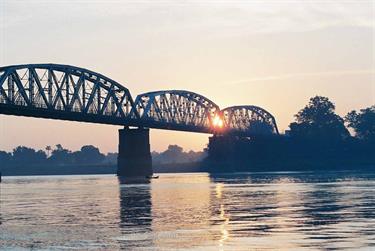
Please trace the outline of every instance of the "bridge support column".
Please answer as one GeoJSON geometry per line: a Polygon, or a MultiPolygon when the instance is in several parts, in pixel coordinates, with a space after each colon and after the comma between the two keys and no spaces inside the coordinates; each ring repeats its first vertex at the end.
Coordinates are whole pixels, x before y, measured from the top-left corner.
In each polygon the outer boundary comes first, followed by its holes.
{"type": "Polygon", "coordinates": [[[125,128],[119,130],[119,143],[117,175],[127,177],[145,176],[149,176],[153,174],[152,166],[152,162],[150,150],[149,135],[149,129],[137,128],[135,129],[125,128]]]}

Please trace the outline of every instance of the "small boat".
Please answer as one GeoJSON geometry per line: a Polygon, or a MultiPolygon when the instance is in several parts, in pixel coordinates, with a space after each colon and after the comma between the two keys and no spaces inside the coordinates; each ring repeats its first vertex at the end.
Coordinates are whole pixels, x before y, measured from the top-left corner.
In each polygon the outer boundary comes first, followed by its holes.
{"type": "Polygon", "coordinates": [[[146,176],[147,179],[157,179],[160,177],[158,176],[146,176]]]}

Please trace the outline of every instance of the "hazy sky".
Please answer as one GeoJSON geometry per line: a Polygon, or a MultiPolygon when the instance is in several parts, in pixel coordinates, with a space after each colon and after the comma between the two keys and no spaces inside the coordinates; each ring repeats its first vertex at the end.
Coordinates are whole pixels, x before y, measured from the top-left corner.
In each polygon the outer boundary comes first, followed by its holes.
{"type": "MultiPolygon", "coordinates": [[[[293,119],[293,115],[306,104],[312,95],[326,95],[336,104],[339,115],[343,115],[353,109],[358,109],[375,104],[375,52],[374,47],[375,1],[171,1],[34,1],[0,0],[0,65],[32,63],[55,63],[75,65],[101,73],[121,83],[130,89],[133,97],[142,92],[164,89],[186,89],[205,95],[222,107],[234,105],[253,104],[265,108],[275,116],[281,131],[285,130],[293,119]]],[[[0,115],[0,150],[10,150],[19,144],[39,148],[60,143],[65,147],[75,150],[84,144],[94,144],[104,152],[117,150],[117,130],[121,127],[8,116],[0,115]]],[[[178,144],[187,149],[201,150],[207,143],[208,135],[157,130],[151,130],[151,145],[153,150],[165,150],[168,144],[178,144]]]]}

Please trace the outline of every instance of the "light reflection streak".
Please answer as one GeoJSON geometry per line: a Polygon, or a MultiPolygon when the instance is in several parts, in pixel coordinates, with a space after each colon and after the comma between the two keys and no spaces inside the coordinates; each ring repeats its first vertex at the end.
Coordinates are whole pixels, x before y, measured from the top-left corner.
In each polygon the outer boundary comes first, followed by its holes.
{"type": "MultiPolygon", "coordinates": [[[[220,250],[223,250],[224,242],[229,239],[229,233],[228,229],[230,217],[229,216],[225,211],[224,205],[221,201],[220,208],[220,219],[223,223],[220,226],[220,230],[221,236],[219,240],[219,246],[220,250]]],[[[224,185],[222,183],[218,183],[215,188],[216,194],[216,198],[221,199],[223,194],[223,189],[224,185]]]]}

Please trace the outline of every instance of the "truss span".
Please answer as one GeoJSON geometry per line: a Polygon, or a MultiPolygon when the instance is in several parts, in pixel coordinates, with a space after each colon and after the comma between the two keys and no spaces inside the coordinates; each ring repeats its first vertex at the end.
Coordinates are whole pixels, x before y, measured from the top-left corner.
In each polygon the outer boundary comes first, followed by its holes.
{"type": "Polygon", "coordinates": [[[100,123],[125,125],[129,121],[138,117],[133,111],[134,103],[130,94],[129,90],[113,80],[98,73],[85,69],[68,65],[52,64],[30,64],[26,65],[9,66],[0,68],[0,102],[1,112],[7,114],[49,118],[100,123]]]}
{"type": "Polygon", "coordinates": [[[278,134],[275,118],[268,111],[256,106],[233,106],[220,110],[218,105],[209,99],[197,93],[181,90],[169,90],[150,92],[138,95],[134,102],[128,89],[111,79],[98,73],[85,69],[73,66],[57,64],[29,64],[0,67],[0,114],[4,114],[97,123],[184,131],[221,134],[225,133],[242,136],[278,134]]]}
{"type": "Polygon", "coordinates": [[[135,101],[136,113],[139,114],[141,120],[145,123],[155,127],[161,127],[168,129],[207,132],[213,132],[214,130],[213,122],[215,117],[220,111],[219,106],[207,98],[199,94],[193,92],[181,90],[165,90],[163,91],[158,91],[145,93],[138,95],[135,101]]]}
{"type": "Polygon", "coordinates": [[[279,134],[275,118],[267,111],[261,107],[250,105],[246,105],[244,106],[234,106],[226,108],[221,111],[221,115],[224,121],[225,128],[226,132],[242,135],[248,136],[255,135],[264,135],[279,134]]]}

